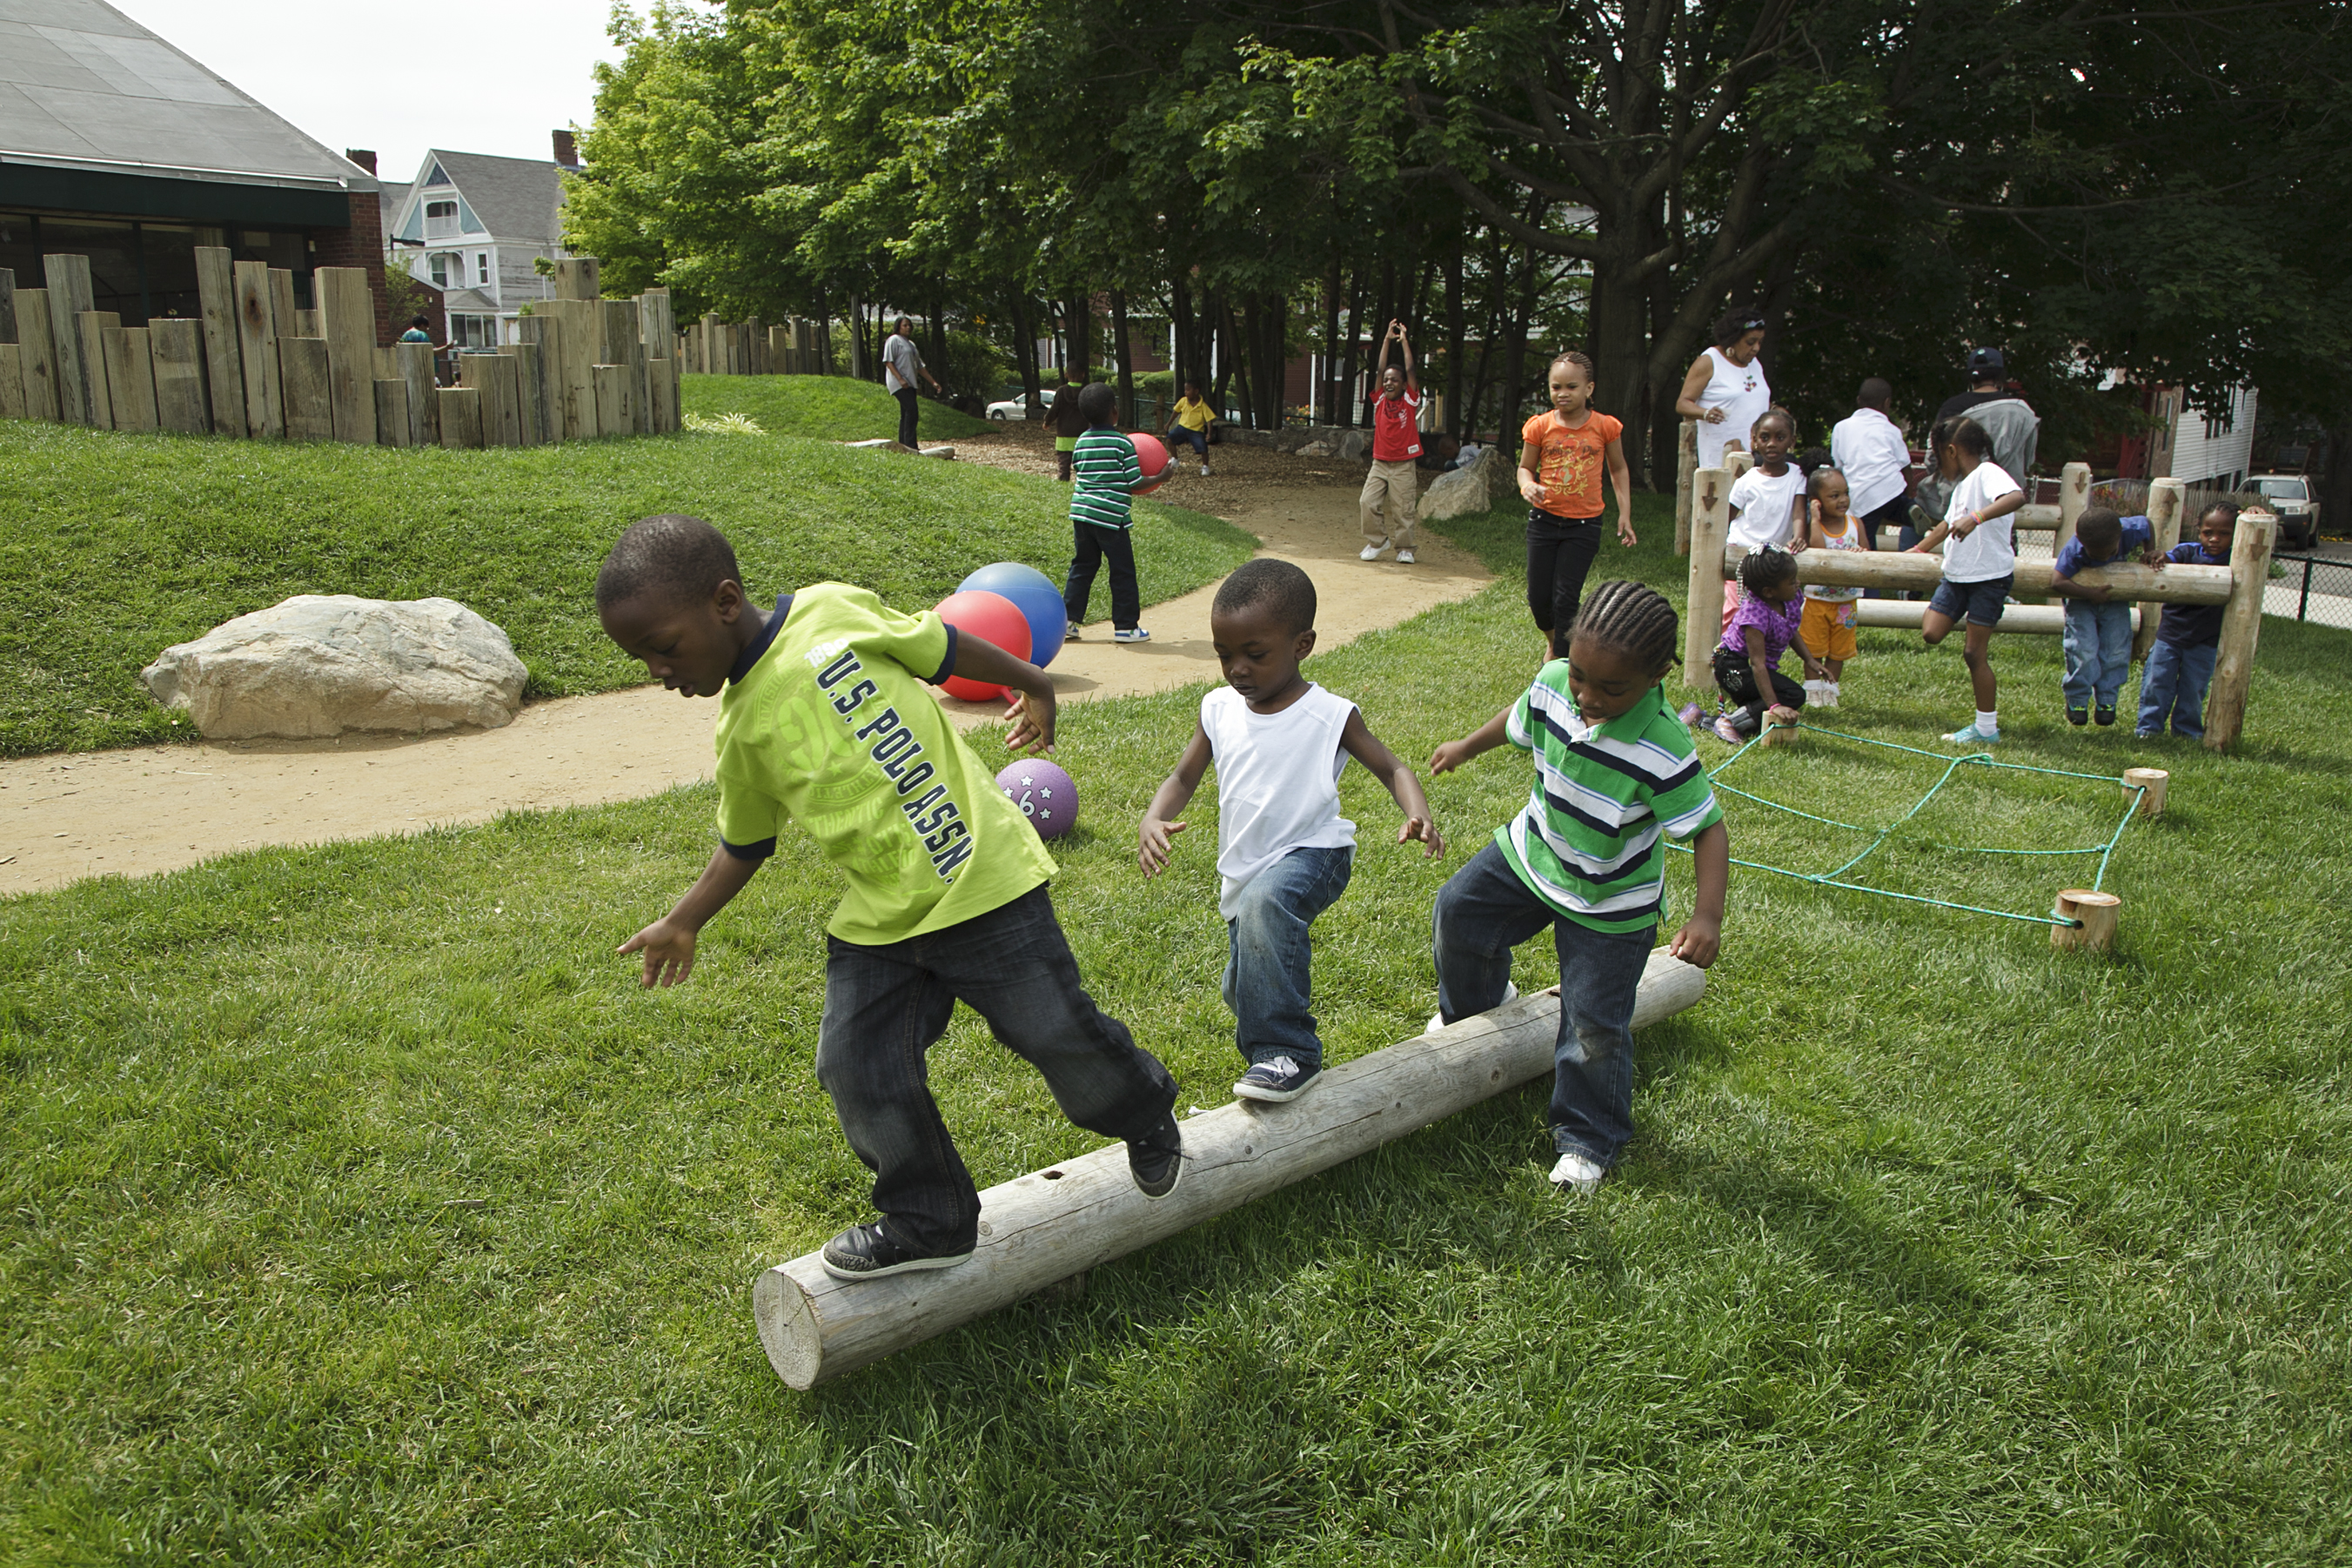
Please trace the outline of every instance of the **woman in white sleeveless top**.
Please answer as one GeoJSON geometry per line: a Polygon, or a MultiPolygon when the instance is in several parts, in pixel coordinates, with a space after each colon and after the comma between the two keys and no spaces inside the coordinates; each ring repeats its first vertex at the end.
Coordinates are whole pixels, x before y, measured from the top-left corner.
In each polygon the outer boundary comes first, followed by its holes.
{"type": "Polygon", "coordinates": [[[1758,358],[1765,336],[1762,314],[1753,307],[1737,307],[1714,322],[1715,346],[1708,347],[1690,368],[1675,405],[1677,414],[1696,421],[1697,468],[1721,468],[1726,451],[1748,449],[1749,427],[1771,405],[1770,390],[1758,358]]]}

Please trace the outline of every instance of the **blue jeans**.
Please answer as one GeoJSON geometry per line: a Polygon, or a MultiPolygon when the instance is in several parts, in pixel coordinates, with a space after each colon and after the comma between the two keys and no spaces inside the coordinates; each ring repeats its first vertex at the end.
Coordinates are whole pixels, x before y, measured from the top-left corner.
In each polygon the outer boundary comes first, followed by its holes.
{"type": "Polygon", "coordinates": [[[1351,847],[1296,848],[1250,881],[1242,892],[1235,915],[1228,921],[1230,954],[1222,986],[1223,999],[1236,1017],[1236,1047],[1251,1065],[1286,1054],[1307,1068],[1321,1067],[1321,1047],[1311,1011],[1311,921],[1342,894],[1351,876],[1351,847]]]}
{"type": "Polygon", "coordinates": [[[1513,947],[1549,925],[1553,931],[1560,973],[1560,1025],[1555,1049],[1555,1079],[1549,1114],[1556,1152],[1579,1152],[1606,1169],[1613,1165],[1632,1134],[1633,1044],[1631,1024],[1636,994],[1655,935],[1655,925],[1632,933],[1608,934],[1559,916],[1524,884],[1491,838],[1438,895],[1432,918],[1441,1016],[1447,1023],[1490,1009],[1504,997],[1513,947]]]}
{"type": "Polygon", "coordinates": [[[943,1034],[960,999],[985,1020],[998,1041],[1039,1068],[1063,1113],[1074,1123],[1107,1137],[1130,1141],[1152,1131],[1171,1111],[1177,1093],[1174,1080],[1158,1060],[1137,1047],[1125,1026],[1101,1012],[1087,994],[1044,885],[1005,905],[949,928],[892,943],[862,946],[828,936],[827,987],[815,1068],[854,1152],[874,1173],[873,1203],[899,1240],[925,1253],[962,1253],[976,1245],[980,1199],[927,1085],[927,1051],[943,1034]]]}
{"type": "Polygon", "coordinates": [[[2063,640],[2064,669],[2062,684],[2066,707],[2073,711],[2093,707],[2110,710],[2116,706],[2120,687],[2128,673],[2132,638],[2129,602],[2114,600],[2098,602],[2070,598],[2065,601],[2063,640]]]}
{"type": "Polygon", "coordinates": [[[2154,644],[2145,663],[2136,729],[2139,738],[2151,738],[2162,733],[2168,717],[2173,733],[2188,739],[2201,740],[2205,732],[2202,713],[2207,689],[2217,662],[2218,647],[2209,644],[2184,647],[2159,640],[2154,644]]]}
{"type": "Polygon", "coordinates": [[[1166,433],[1164,443],[1172,454],[1181,443],[1190,445],[1203,464],[1207,461],[1207,439],[1205,431],[1191,429],[1181,425],[1173,425],[1166,433]]]}

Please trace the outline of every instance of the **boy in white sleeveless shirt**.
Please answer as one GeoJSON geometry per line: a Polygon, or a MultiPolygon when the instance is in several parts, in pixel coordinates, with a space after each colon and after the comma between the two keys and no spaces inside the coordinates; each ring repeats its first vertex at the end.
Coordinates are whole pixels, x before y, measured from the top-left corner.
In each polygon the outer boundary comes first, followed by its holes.
{"type": "Polygon", "coordinates": [[[1204,696],[1196,730],[1175,771],[1160,787],[1139,826],[1139,861],[1147,879],[1168,866],[1172,837],[1187,826],[1179,819],[1213,760],[1218,773],[1220,911],[1228,923],[1230,952],[1222,992],[1236,1018],[1236,1044],[1249,1066],[1233,1090],[1240,1098],[1283,1103],[1297,1098],[1321,1074],[1321,1047],[1311,1011],[1309,925],[1346,889],[1351,870],[1355,825],[1339,815],[1338,778],[1351,755],[1385,783],[1405,816],[1397,842],[1422,840],[1429,858],[1443,854],[1443,841],[1413,771],[1370,731],[1356,706],[1303,678],[1298,666],[1315,646],[1316,590],[1305,572],[1288,562],[1262,558],[1246,563],[1222,584],[1212,607],[1211,636],[1228,685],[1204,696]]]}

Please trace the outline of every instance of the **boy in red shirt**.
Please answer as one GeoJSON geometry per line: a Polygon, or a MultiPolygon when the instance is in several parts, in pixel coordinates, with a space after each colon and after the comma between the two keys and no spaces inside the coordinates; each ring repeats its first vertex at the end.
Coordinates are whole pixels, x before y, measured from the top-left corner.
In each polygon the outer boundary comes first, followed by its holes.
{"type": "Polygon", "coordinates": [[[1417,429],[1421,401],[1408,338],[1402,321],[1391,321],[1382,342],[1379,368],[1381,395],[1374,404],[1373,460],[1360,499],[1360,520],[1366,543],[1359,557],[1365,562],[1376,561],[1392,542],[1398,564],[1412,564],[1417,501],[1416,461],[1423,450],[1417,429]],[[1391,344],[1402,347],[1402,369],[1389,363],[1391,344]]]}

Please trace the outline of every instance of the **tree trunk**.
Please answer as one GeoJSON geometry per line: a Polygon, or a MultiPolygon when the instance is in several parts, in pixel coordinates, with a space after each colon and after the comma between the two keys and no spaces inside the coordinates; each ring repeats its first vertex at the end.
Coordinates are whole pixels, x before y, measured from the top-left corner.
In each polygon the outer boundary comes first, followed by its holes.
{"type": "Polygon", "coordinates": [[[2327,525],[2339,531],[2346,530],[2347,520],[2352,520],[2352,419],[2347,419],[2329,429],[2327,459],[2320,481],[2320,519],[2327,525]]]}
{"type": "Polygon", "coordinates": [[[1029,313],[1025,289],[1017,285],[1011,291],[1011,311],[1013,332],[1016,368],[1021,377],[1024,405],[1034,416],[1043,416],[1042,386],[1036,354],[1035,336],[1029,313]]]}
{"type": "MultiPolygon", "coordinates": [[[[1595,363],[1598,405],[1624,422],[1620,446],[1629,464],[1631,480],[1637,489],[1646,489],[1653,454],[1648,443],[1654,424],[1649,373],[1648,337],[1649,289],[1639,280],[1628,257],[1626,266],[1594,264],[1588,316],[1589,350],[1595,363]]],[[[1672,453],[1664,470],[1671,474],[1672,453]]]]}
{"type": "Polygon", "coordinates": [[[1458,240],[1448,247],[1444,266],[1445,353],[1444,393],[1446,433],[1459,439],[1465,428],[1461,399],[1464,388],[1463,363],[1464,328],[1462,300],[1462,248],[1458,240]]]}
{"type": "Polygon", "coordinates": [[[1139,425],[1135,401],[1126,298],[1123,289],[1113,289],[1109,293],[1113,321],[1113,332],[1118,376],[1118,403],[1122,423],[1131,430],[1139,425]]]}
{"type": "Polygon", "coordinates": [[[1532,310],[1535,287],[1536,256],[1529,248],[1522,265],[1506,348],[1506,361],[1503,383],[1503,403],[1498,420],[1499,446],[1507,458],[1516,460],[1519,451],[1520,408],[1523,399],[1527,328],[1532,310]]]}
{"type": "Polygon", "coordinates": [[[1081,294],[1066,302],[1064,308],[1066,362],[1078,385],[1089,384],[1093,379],[1091,300],[1081,294]]]}
{"type": "Polygon", "coordinates": [[[1224,402],[1229,390],[1236,394],[1241,412],[1240,424],[1245,428],[1257,428],[1246,363],[1240,363],[1241,338],[1231,309],[1221,291],[1210,296],[1216,347],[1218,401],[1224,402]]]}
{"type": "Polygon", "coordinates": [[[851,334],[851,357],[850,373],[853,378],[863,380],[868,379],[868,364],[864,328],[864,304],[858,294],[853,290],[848,298],[851,334]]]}
{"type": "Polygon", "coordinates": [[[1340,318],[1341,269],[1336,255],[1324,282],[1324,348],[1321,384],[1318,390],[1316,416],[1328,426],[1340,424],[1338,415],[1339,395],[1339,324],[1340,318]]]}
{"type": "Polygon", "coordinates": [[[1350,269],[1348,313],[1349,331],[1345,345],[1339,399],[1334,410],[1333,425],[1339,426],[1353,426],[1358,422],[1356,406],[1358,382],[1360,373],[1364,279],[1360,268],[1350,269]]]}

